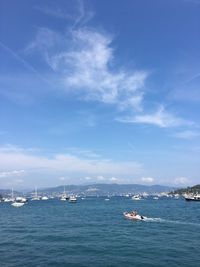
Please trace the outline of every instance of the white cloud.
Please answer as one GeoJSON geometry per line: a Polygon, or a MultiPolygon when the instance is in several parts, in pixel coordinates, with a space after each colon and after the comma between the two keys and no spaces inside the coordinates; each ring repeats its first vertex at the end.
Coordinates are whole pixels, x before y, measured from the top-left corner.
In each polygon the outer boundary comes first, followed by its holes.
{"type": "Polygon", "coordinates": [[[23,176],[25,174],[25,170],[14,170],[10,171],[4,171],[0,172],[0,178],[15,177],[23,176]]]}
{"type": "Polygon", "coordinates": [[[88,181],[92,180],[92,178],[88,176],[87,175],[84,179],[88,181]]]}
{"type": "Polygon", "coordinates": [[[164,107],[162,105],[156,112],[151,114],[135,115],[131,117],[119,118],[117,118],[118,121],[128,123],[134,123],[149,124],[157,126],[162,128],[175,127],[183,125],[191,125],[192,123],[188,121],[182,119],[166,111],[164,107]]]}
{"type": "Polygon", "coordinates": [[[121,109],[132,108],[130,109],[141,110],[144,91],[143,91],[146,79],[148,75],[147,71],[118,69],[114,65],[114,51],[111,47],[112,39],[108,34],[87,28],[82,28],[68,32],[64,35],[57,33],[45,28],[41,28],[38,32],[35,40],[26,48],[26,52],[29,52],[39,50],[44,57],[48,65],[59,75],[59,79],[58,83],[62,86],[65,91],[74,93],[78,92],[82,94],[82,98],[86,100],[98,101],[109,104],[115,104],[121,109]]]}
{"type": "Polygon", "coordinates": [[[111,177],[110,180],[110,181],[115,182],[119,181],[117,180],[119,179],[115,177],[111,177]]]}
{"type": "Polygon", "coordinates": [[[103,176],[101,175],[100,175],[98,176],[97,177],[98,182],[99,181],[103,181],[107,179],[103,176]]]}
{"type": "Polygon", "coordinates": [[[78,157],[71,154],[55,154],[50,157],[35,155],[35,153],[33,152],[20,151],[20,147],[16,152],[14,145],[14,150],[4,151],[0,151],[0,172],[2,169],[1,175],[2,177],[8,175],[21,175],[28,171],[32,173],[39,171],[42,173],[53,173],[55,174],[61,172],[63,177],[70,175],[79,174],[92,175],[96,176],[99,180],[103,180],[104,175],[114,175],[118,174],[125,175],[132,175],[140,173],[142,170],[142,165],[139,163],[130,161],[122,162],[118,162],[106,159],[98,158],[97,159],[91,158],[92,159],[78,157]],[[4,172],[4,169],[11,170],[14,168],[20,168],[20,171],[12,171],[4,172]],[[98,174],[101,173],[101,175],[98,174]]]}
{"type": "Polygon", "coordinates": [[[101,158],[101,155],[100,155],[95,152],[90,150],[82,149],[75,147],[71,147],[67,148],[68,151],[74,155],[78,155],[79,157],[90,158],[101,158]]]}
{"type": "Polygon", "coordinates": [[[44,57],[48,65],[55,73],[55,77],[59,77],[57,83],[65,92],[73,94],[86,101],[97,101],[106,104],[112,105],[118,108],[121,112],[125,112],[131,116],[117,118],[117,121],[125,123],[137,123],[153,125],[164,128],[181,126],[191,124],[191,123],[169,112],[161,105],[155,113],[143,112],[143,105],[145,84],[149,75],[149,71],[128,69],[121,67],[116,67],[114,50],[112,47],[113,38],[108,34],[89,28],[83,27],[75,30],[67,31],[64,35],[46,28],[40,28],[35,39],[26,49],[27,52],[38,50],[44,57]]]}
{"type": "Polygon", "coordinates": [[[62,177],[64,176],[60,177],[59,178],[60,181],[65,181],[66,179],[66,177],[62,177]]]}
{"type": "Polygon", "coordinates": [[[189,184],[189,179],[186,177],[177,177],[176,179],[175,177],[174,183],[177,185],[185,185],[189,184]]]}
{"type": "Polygon", "coordinates": [[[72,22],[73,26],[75,26],[79,24],[83,25],[91,19],[93,18],[94,14],[94,12],[86,10],[84,6],[84,5],[83,1],[79,0],[80,1],[71,1],[70,5],[67,5],[67,1],[63,2],[63,6],[61,7],[59,7],[55,6],[55,2],[52,7],[50,2],[49,1],[48,6],[37,6],[36,9],[49,16],[59,19],[70,21],[72,22]]]}
{"type": "Polygon", "coordinates": [[[156,180],[152,177],[142,177],[141,180],[143,182],[148,183],[152,183],[156,180]]]}
{"type": "Polygon", "coordinates": [[[200,133],[196,131],[189,130],[185,130],[187,131],[178,132],[173,135],[174,137],[184,139],[192,139],[200,136],[200,133]]]}

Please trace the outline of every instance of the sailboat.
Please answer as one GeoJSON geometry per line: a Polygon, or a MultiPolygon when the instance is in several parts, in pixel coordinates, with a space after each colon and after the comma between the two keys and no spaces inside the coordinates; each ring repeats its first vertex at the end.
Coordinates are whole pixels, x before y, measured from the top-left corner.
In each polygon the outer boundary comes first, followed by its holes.
{"type": "Polygon", "coordinates": [[[24,202],[18,201],[16,197],[15,199],[14,196],[13,187],[12,189],[12,197],[11,198],[13,203],[11,205],[15,207],[21,207],[26,203],[24,202]]]}
{"type": "Polygon", "coordinates": [[[69,199],[69,197],[66,193],[65,188],[65,184],[64,186],[64,190],[62,195],[60,199],[61,201],[65,201],[69,199]]]}
{"type": "Polygon", "coordinates": [[[31,199],[32,201],[36,200],[40,200],[41,199],[39,195],[38,197],[37,191],[37,187],[35,187],[35,193],[33,197],[31,199]]]}
{"type": "Polygon", "coordinates": [[[6,198],[5,197],[4,202],[14,202],[15,201],[14,196],[14,192],[12,187],[11,193],[11,197],[6,198]]]}

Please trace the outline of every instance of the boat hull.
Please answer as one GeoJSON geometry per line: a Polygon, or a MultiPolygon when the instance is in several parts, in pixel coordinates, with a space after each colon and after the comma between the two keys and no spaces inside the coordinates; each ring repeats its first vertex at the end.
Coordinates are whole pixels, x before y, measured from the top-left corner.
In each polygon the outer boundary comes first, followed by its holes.
{"type": "Polygon", "coordinates": [[[200,201],[200,199],[190,198],[185,198],[186,201],[200,201]]]}
{"type": "Polygon", "coordinates": [[[126,219],[137,221],[144,221],[145,219],[146,218],[140,215],[136,215],[134,216],[126,212],[124,212],[123,215],[124,215],[126,219]]]}
{"type": "Polygon", "coordinates": [[[18,207],[16,208],[21,207],[25,204],[21,202],[15,202],[11,204],[13,207],[18,207]]]}

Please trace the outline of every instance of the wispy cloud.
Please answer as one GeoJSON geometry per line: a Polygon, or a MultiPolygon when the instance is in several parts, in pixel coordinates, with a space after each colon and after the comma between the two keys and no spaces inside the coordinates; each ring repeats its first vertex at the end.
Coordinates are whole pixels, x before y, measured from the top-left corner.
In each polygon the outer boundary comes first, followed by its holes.
{"type": "Polygon", "coordinates": [[[156,180],[152,177],[142,177],[141,180],[143,182],[148,183],[152,183],[156,180]]]}
{"type": "Polygon", "coordinates": [[[103,157],[101,155],[96,153],[96,152],[90,150],[86,150],[74,147],[69,148],[67,150],[71,153],[75,155],[77,155],[81,157],[88,158],[99,158],[103,157]]]}
{"type": "Polygon", "coordinates": [[[174,184],[179,185],[188,185],[190,182],[188,178],[186,177],[177,177],[176,179],[175,177],[174,184]]]}
{"type": "Polygon", "coordinates": [[[51,5],[49,2],[47,7],[47,5],[40,5],[35,7],[36,10],[38,10],[43,13],[54,18],[64,20],[71,21],[73,27],[77,26],[78,25],[83,25],[93,18],[94,14],[94,12],[93,11],[88,9],[86,10],[84,3],[82,0],[79,0],[75,1],[71,1],[71,3],[67,2],[63,2],[62,6],[51,5]]]}
{"type": "MultiPolygon", "coordinates": [[[[9,170],[13,170],[13,168],[18,168],[23,169],[23,173],[26,171],[30,171],[33,172],[39,170],[43,173],[53,174],[62,173],[64,178],[67,174],[75,175],[73,174],[92,175],[99,175],[100,172],[102,176],[107,175],[113,176],[118,175],[134,175],[142,171],[142,164],[137,162],[129,161],[118,162],[111,160],[100,158],[93,158],[93,154],[91,158],[85,158],[81,157],[71,154],[54,154],[50,157],[38,155],[33,152],[28,152],[22,149],[18,149],[16,150],[14,145],[14,149],[4,150],[0,150],[0,170],[2,170],[2,175],[9,175],[10,171],[4,171],[5,169],[9,170]]],[[[14,175],[12,171],[11,172],[14,175]]]]}
{"type": "Polygon", "coordinates": [[[200,133],[196,131],[192,130],[187,130],[179,132],[178,132],[172,135],[174,137],[184,139],[193,139],[200,136],[200,133]]]}
{"type": "Polygon", "coordinates": [[[25,170],[14,170],[12,171],[6,171],[0,172],[0,178],[14,177],[18,176],[16,177],[23,176],[24,176],[25,172],[25,170]]]}
{"type": "MultiPolygon", "coordinates": [[[[74,95],[80,99],[86,101],[94,101],[113,106],[122,114],[129,114],[126,116],[121,116],[116,120],[125,123],[133,123],[155,125],[155,126],[165,128],[191,124],[191,123],[166,110],[163,106],[153,113],[149,112],[144,103],[146,83],[151,71],[126,68],[126,66],[115,66],[115,52],[112,46],[114,37],[105,32],[92,28],[80,26],[72,28],[64,33],[59,33],[46,28],[40,28],[34,40],[26,48],[26,53],[32,53],[38,51],[42,54],[47,64],[54,72],[57,82],[59,88],[66,92],[74,95]]],[[[79,8],[80,18],[84,13],[84,6],[80,1],[79,8]]]]}
{"type": "Polygon", "coordinates": [[[143,93],[145,82],[148,76],[148,72],[143,70],[127,70],[121,67],[117,70],[114,66],[114,51],[111,46],[112,41],[112,37],[108,34],[91,29],[85,28],[81,28],[76,30],[72,30],[63,36],[48,29],[41,28],[38,33],[35,40],[25,48],[27,52],[38,50],[43,54],[47,63],[56,73],[60,75],[60,83],[66,92],[77,92],[81,93],[82,99],[102,102],[108,104],[115,104],[119,108],[123,110],[127,108],[132,109],[141,110],[144,91],[143,93]]]}
{"type": "Polygon", "coordinates": [[[162,128],[175,127],[183,125],[190,125],[193,123],[188,121],[187,121],[178,117],[167,111],[165,109],[163,106],[159,106],[161,107],[154,113],[138,115],[136,115],[129,117],[125,117],[117,118],[118,121],[126,123],[137,123],[154,125],[162,128]]]}

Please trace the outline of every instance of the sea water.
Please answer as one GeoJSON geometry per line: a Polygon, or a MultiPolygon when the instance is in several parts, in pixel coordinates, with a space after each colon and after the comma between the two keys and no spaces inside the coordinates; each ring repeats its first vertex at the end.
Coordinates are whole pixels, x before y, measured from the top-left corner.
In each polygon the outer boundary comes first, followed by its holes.
{"type": "Polygon", "coordinates": [[[20,208],[16,208],[7,203],[0,203],[0,266],[5,267],[13,267],[17,266],[24,267],[37,267],[44,266],[73,267],[128,266],[157,266],[161,267],[174,266],[179,266],[196,267],[200,266],[200,202],[187,202],[183,199],[178,199],[165,198],[157,200],[150,198],[139,201],[134,201],[129,198],[121,197],[112,197],[109,201],[105,201],[103,197],[96,198],[78,199],[77,203],[70,203],[58,200],[36,201],[32,201],[20,208]],[[123,211],[137,210],[139,214],[148,217],[147,221],[139,221],[135,222],[128,220],[123,217],[123,211]]]}

